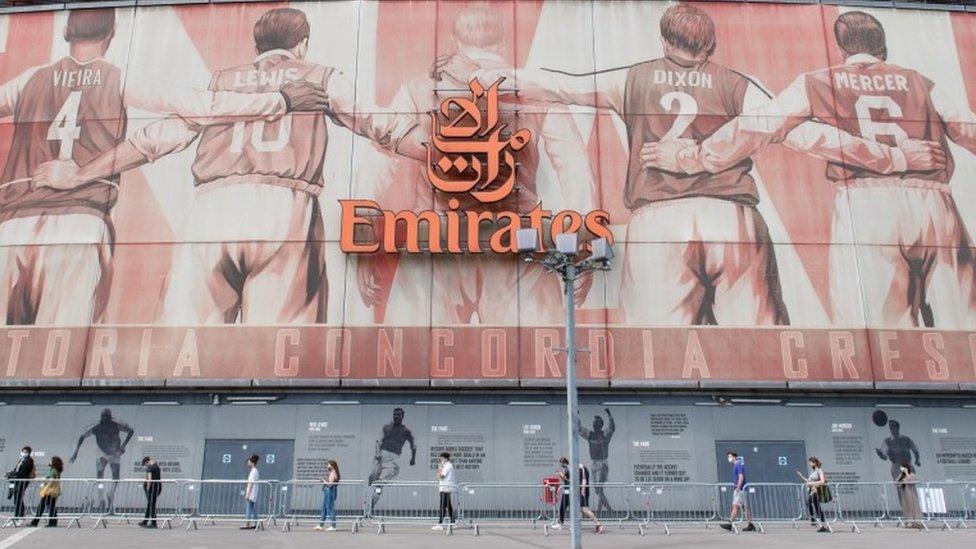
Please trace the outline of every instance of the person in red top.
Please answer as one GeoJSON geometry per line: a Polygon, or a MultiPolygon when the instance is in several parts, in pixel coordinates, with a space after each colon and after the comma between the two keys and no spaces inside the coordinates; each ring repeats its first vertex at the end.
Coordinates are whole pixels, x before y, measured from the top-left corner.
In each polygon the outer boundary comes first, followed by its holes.
{"type": "Polygon", "coordinates": [[[69,163],[51,171],[52,184],[73,187],[154,161],[165,155],[181,151],[200,139],[192,169],[196,194],[184,228],[183,243],[175,247],[173,265],[162,314],[164,324],[191,325],[231,323],[296,324],[326,322],[327,288],[324,227],[317,197],[322,192],[324,159],[328,143],[325,116],[388,150],[424,160],[426,156],[414,115],[399,115],[356,100],[354,84],[337,69],[305,61],[311,28],[303,11],[279,7],[265,12],[253,26],[257,57],[253,63],[216,72],[211,83],[211,90],[232,90],[243,95],[277,91],[294,82],[312,82],[328,94],[328,107],[314,113],[288,114],[261,120],[232,119],[205,126],[179,116],[157,121],[134,133],[127,141],[79,169],[69,163]]]}
{"type": "MultiPolygon", "coordinates": [[[[715,24],[704,10],[689,3],[670,6],[659,21],[664,57],[613,70],[601,71],[587,78],[538,69],[483,70],[476,73],[484,82],[503,76],[515,76],[520,98],[610,109],[620,115],[626,127],[630,152],[624,194],[625,204],[633,211],[627,234],[619,302],[627,323],[637,325],[715,324],[743,326],[789,324],[789,317],[782,297],[776,260],[767,227],[756,206],[759,200],[750,160],[746,155],[712,172],[692,174],[641,166],[641,147],[650,140],[704,140],[736,116],[769,100],[768,94],[748,76],[708,60],[716,48],[715,24]]],[[[823,125],[810,123],[785,136],[787,146],[824,159],[847,159],[879,172],[904,171],[907,158],[902,150],[849,135],[823,125]]],[[[901,145],[925,147],[914,142],[901,145]]]]}
{"type": "MultiPolygon", "coordinates": [[[[434,326],[478,323],[503,326],[514,322],[547,325],[560,324],[563,311],[560,284],[537,265],[520,266],[515,258],[504,259],[493,254],[440,257],[433,264],[433,277],[430,264],[401,259],[391,282],[384,281],[382,266],[390,262],[384,258],[363,255],[357,256],[361,294],[367,306],[379,305],[381,294],[388,289],[389,298],[382,321],[396,325],[434,322],[434,326]],[[420,302],[419,289],[430,288],[432,305],[431,318],[419,318],[415,311],[420,302]],[[518,299],[531,294],[532,300],[518,299]]],[[[553,109],[526,109],[516,102],[506,101],[499,104],[499,118],[510,130],[529,129],[534,143],[519,152],[516,191],[498,203],[482,204],[466,196],[434,192],[426,176],[426,166],[400,159],[363,163],[357,185],[380,188],[380,203],[390,209],[420,211],[433,208],[444,217],[450,197],[459,200],[463,209],[471,211],[513,211],[525,215],[540,203],[541,186],[558,184],[558,193],[565,201],[566,207],[580,211],[591,211],[596,200],[596,188],[585,145],[570,114],[553,109]],[[547,161],[554,175],[548,180],[542,167],[547,161]],[[537,139],[543,147],[534,146],[537,139]],[[402,167],[406,173],[394,171],[402,167]]],[[[396,112],[434,112],[442,99],[466,91],[471,75],[440,73],[438,67],[449,65],[459,56],[479,68],[507,66],[502,56],[507,41],[504,13],[484,2],[474,2],[462,9],[453,20],[452,36],[456,51],[438,62],[432,71],[410,80],[400,88],[389,107],[396,112]]],[[[430,117],[421,117],[422,135],[430,135],[430,117]]],[[[576,295],[581,302],[591,278],[585,280],[576,295]]]]}
{"type": "MultiPolygon", "coordinates": [[[[288,97],[280,93],[242,95],[179,89],[125,79],[122,70],[103,59],[115,35],[115,9],[70,11],[63,35],[70,48],[69,55],[48,65],[33,67],[0,88],[0,117],[13,116],[13,137],[0,180],[0,317],[8,324],[85,325],[100,319],[111,280],[110,264],[115,232],[109,215],[118,197],[118,176],[109,174],[74,188],[48,188],[42,181],[51,162],[86,163],[117,146],[125,138],[128,107],[182,116],[206,125],[216,117],[231,115],[262,116],[282,114],[289,110],[288,97]]],[[[313,103],[320,107],[324,98],[313,103]]]]}
{"type": "Polygon", "coordinates": [[[953,170],[949,139],[976,155],[976,116],[965,106],[956,104],[943,90],[918,72],[887,62],[885,30],[875,16],[855,10],[840,15],[833,26],[836,42],[847,57],[843,64],[799,76],[793,83],[770,103],[732,121],[701,143],[673,141],[648,142],[644,147],[645,167],[687,173],[720,172],[786,136],[797,126],[814,118],[846,132],[889,145],[899,145],[919,139],[937,144],[937,163],[894,175],[854,164],[847,157],[828,162],[827,179],[847,183],[837,198],[833,231],[836,236],[853,232],[859,245],[853,254],[846,246],[830,246],[830,290],[836,323],[850,326],[881,325],[888,327],[970,327],[976,318],[976,282],[972,242],[951,195],[949,184],[953,170]],[[859,286],[855,272],[868,282],[859,286]]]}

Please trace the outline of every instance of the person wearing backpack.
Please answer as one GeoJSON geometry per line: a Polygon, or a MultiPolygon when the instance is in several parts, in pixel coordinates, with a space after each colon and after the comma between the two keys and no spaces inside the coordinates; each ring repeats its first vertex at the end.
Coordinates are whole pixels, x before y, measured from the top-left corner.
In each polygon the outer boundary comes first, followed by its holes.
{"type": "Polygon", "coordinates": [[[810,522],[812,526],[816,526],[818,521],[816,519],[819,515],[820,525],[817,533],[829,533],[830,531],[826,524],[825,515],[822,509],[822,503],[829,503],[832,499],[831,493],[827,484],[826,476],[822,468],[822,464],[817,457],[809,457],[808,464],[810,468],[810,472],[805,478],[798,470],[797,473],[804,482],[807,492],[807,509],[810,516],[810,522]]]}
{"type": "Polygon", "coordinates": [[[61,495],[62,492],[60,478],[64,468],[62,459],[57,456],[53,456],[50,461],[49,468],[45,481],[41,486],[39,493],[40,501],[38,505],[34,519],[30,523],[30,527],[37,527],[46,509],[49,509],[49,519],[46,527],[57,527],[57,500],[61,495]]]}

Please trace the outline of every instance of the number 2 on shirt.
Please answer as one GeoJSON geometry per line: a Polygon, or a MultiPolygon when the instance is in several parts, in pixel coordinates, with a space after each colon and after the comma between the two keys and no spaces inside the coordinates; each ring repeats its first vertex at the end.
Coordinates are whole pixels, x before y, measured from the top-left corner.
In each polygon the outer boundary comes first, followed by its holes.
{"type": "Polygon", "coordinates": [[[673,111],[676,103],[677,105],[677,115],[670,129],[660,138],[663,140],[679,139],[693,122],[698,113],[698,105],[694,97],[684,92],[670,91],[662,96],[660,102],[661,106],[669,112],[673,111]]]}
{"type": "Polygon", "coordinates": [[[82,90],[70,92],[61,108],[55,116],[47,132],[47,140],[60,142],[58,160],[68,160],[72,158],[74,141],[80,137],[81,128],[78,124],[78,117],[82,95],[82,90]]]}

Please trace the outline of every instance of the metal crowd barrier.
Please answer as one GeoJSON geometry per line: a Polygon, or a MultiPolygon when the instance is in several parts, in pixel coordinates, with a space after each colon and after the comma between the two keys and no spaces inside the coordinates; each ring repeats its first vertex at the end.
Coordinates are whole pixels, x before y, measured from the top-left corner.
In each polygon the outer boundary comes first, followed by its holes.
{"type": "MultiPolygon", "coordinates": [[[[73,526],[80,526],[80,522],[87,514],[90,502],[90,487],[87,480],[73,479],[60,479],[61,495],[56,499],[57,516],[57,522],[67,521],[69,528],[73,526]]],[[[6,490],[16,490],[19,484],[24,490],[23,498],[24,514],[20,517],[15,516],[15,501],[13,497],[6,499],[7,494],[3,494],[3,500],[0,504],[0,517],[6,518],[0,527],[18,526],[29,522],[34,519],[41,499],[39,492],[42,486],[49,481],[43,479],[34,479],[22,481],[8,480],[5,484],[6,490]]],[[[49,519],[50,509],[45,509],[45,515],[37,520],[46,523],[49,519]]]]}
{"type": "MultiPolygon", "coordinates": [[[[764,523],[788,523],[794,525],[806,516],[806,488],[801,484],[773,483],[750,483],[745,489],[746,505],[753,523],[760,531],[764,531],[764,523]]],[[[734,490],[732,485],[719,485],[719,503],[718,510],[719,518],[728,522],[734,490]]],[[[737,521],[741,522],[745,520],[745,514],[740,507],[737,521]]]]}
{"type": "MultiPolygon", "coordinates": [[[[437,524],[440,499],[437,482],[377,482],[370,486],[370,498],[369,515],[370,521],[377,525],[377,533],[385,533],[385,525],[400,524],[437,524]]],[[[456,518],[461,519],[459,513],[462,508],[460,490],[456,490],[452,496],[456,518]]],[[[452,533],[454,526],[446,523],[445,527],[448,534],[452,533]]]]}
{"type": "Polygon", "coordinates": [[[480,532],[480,528],[485,526],[500,527],[528,525],[534,530],[537,525],[554,521],[558,515],[558,491],[550,487],[546,487],[541,484],[484,484],[464,484],[460,490],[459,504],[461,517],[465,524],[472,527],[476,535],[480,532]]]}
{"type": "MultiPolygon", "coordinates": [[[[830,483],[832,501],[821,504],[830,527],[841,523],[860,533],[860,525],[913,527],[925,530],[936,524],[949,531],[976,519],[976,483],[922,482],[903,487],[892,482],[830,483]]],[[[662,526],[667,534],[677,524],[710,525],[727,520],[733,490],[729,484],[662,483],[656,484],[606,484],[590,486],[590,507],[605,524],[636,525],[641,534],[651,525],[662,526]]],[[[470,483],[460,486],[453,495],[457,524],[444,524],[448,535],[457,527],[468,527],[478,534],[481,526],[524,526],[534,529],[541,523],[546,536],[557,518],[563,489],[535,484],[470,483]]],[[[436,482],[380,482],[369,486],[363,481],[342,481],[336,503],[337,520],[350,523],[354,533],[366,519],[377,525],[379,534],[390,524],[435,524],[438,518],[439,492],[436,482]]],[[[58,518],[72,528],[91,518],[95,527],[143,519],[147,501],[142,479],[60,479],[62,495],[57,500],[58,518]]],[[[202,523],[245,523],[244,480],[165,480],[157,504],[157,521],[168,527],[179,518],[190,530],[202,523]]],[[[321,481],[258,482],[256,529],[282,518],[284,531],[304,523],[319,523],[322,503],[321,481]]],[[[752,520],[761,531],[767,523],[797,524],[810,519],[806,504],[808,491],[802,484],[753,483],[746,494],[752,520]]],[[[14,498],[0,497],[0,527],[21,525],[33,519],[40,499],[38,493],[45,480],[35,479],[27,481],[7,481],[5,487],[15,489],[24,482],[24,517],[14,517],[14,498]]]]}
{"type": "MultiPolygon", "coordinates": [[[[97,479],[89,480],[91,496],[88,516],[96,520],[92,528],[105,527],[111,522],[130,524],[134,520],[145,520],[148,500],[145,479],[127,479],[113,480],[97,479]]],[[[156,523],[168,529],[180,516],[181,492],[184,484],[183,480],[163,480],[157,481],[160,486],[156,501],[156,523]]]]}
{"type": "MultiPolygon", "coordinates": [[[[303,481],[293,480],[279,484],[278,490],[278,512],[283,521],[283,532],[304,522],[322,524],[323,492],[323,483],[319,481],[303,481]]],[[[366,482],[361,480],[344,480],[339,482],[335,507],[337,522],[349,522],[351,531],[356,533],[362,523],[366,518],[369,488],[366,482]]]]}
{"type": "Polygon", "coordinates": [[[180,512],[182,520],[186,522],[188,530],[197,528],[200,522],[212,524],[223,523],[253,523],[256,529],[265,529],[267,524],[273,521],[277,515],[275,482],[269,481],[256,482],[258,490],[255,508],[257,519],[248,521],[245,516],[245,493],[248,482],[237,480],[189,480],[183,482],[180,512]]]}
{"type": "Polygon", "coordinates": [[[644,512],[644,525],[653,524],[662,526],[669,535],[672,525],[679,524],[698,524],[706,526],[719,521],[718,498],[718,488],[715,484],[693,483],[663,483],[650,485],[640,484],[636,485],[635,492],[641,495],[644,512]]]}

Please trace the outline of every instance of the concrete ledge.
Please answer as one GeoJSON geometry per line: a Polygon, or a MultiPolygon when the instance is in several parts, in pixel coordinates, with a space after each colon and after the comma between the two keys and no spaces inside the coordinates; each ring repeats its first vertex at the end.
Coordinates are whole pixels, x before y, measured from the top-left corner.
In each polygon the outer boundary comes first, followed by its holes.
{"type": "Polygon", "coordinates": [[[611,387],[625,389],[629,388],[650,389],[697,389],[700,383],[696,380],[666,380],[644,379],[614,379],[610,382],[611,387]]]}
{"type": "Polygon", "coordinates": [[[251,379],[229,378],[193,378],[189,379],[183,378],[178,379],[165,379],[165,387],[188,387],[192,388],[213,387],[229,387],[236,388],[252,386],[251,379]]]}
{"type": "Polygon", "coordinates": [[[524,387],[539,387],[543,388],[556,387],[565,387],[565,380],[549,379],[542,379],[530,378],[528,379],[519,379],[519,386],[524,387]]]}
{"type": "Polygon", "coordinates": [[[121,378],[88,378],[81,380],[81,387],[163,387],[166,380],[162,379],[121,378]]]}
{"type": "Polygon", "coordinates": [[[429,387],[429,379],[389,378],[383,378],[381,379],[340,379],[340,386],[345,387],[429,387]]]}
{"type": "Polygon", "coordinates": [[[13,388],[43,388],[47,387],[54,388],[76,388],[81,387],[81,379],[76,378],[72,379],[0,379],[0,387],[13,388]]]}
{"type": "Polygon", "coordinates": [[[960,390],[970,392],[976,392],[976,383],[960,383],[959,386],[960,390]]]}
{"type": "Polygon", "coordinates": [[[788,384],[784,381],[746,380],[699,380],[699,386],[703,389],[786,389],[788,384]]]}
{"type": "Polygon", "coordinates": [[[270,378],[266,379],[253,379],[251,384],[255,387],[328,387],[332,388],[339,386],[340,382],[338,378],[270,378]]]}
{"type": "Polygon", "coordinates": [[[873,388],[873,382],[867,381],[791,381],[786,383],[790,389],[801,390],[834,390],[838,391],[861,390],[868,390],[873,388]]]}
{"type": "Polygon", "coordinates": [[[959,391],[961,386],[957,383],[914,382],[892,381],[878,381],[874,383],[875,388],[881,390],[898,390],[921,391],[959,391]]]}
{"type": "Polygon", "coordinates": [[[519,383],[518,379],[505,378],[501,379],[454,379],[432,378],[430,381],[430,387],[479,387],[492,388],[497,387],[501,388],[508,387],[517,387],[519,383]]]}

